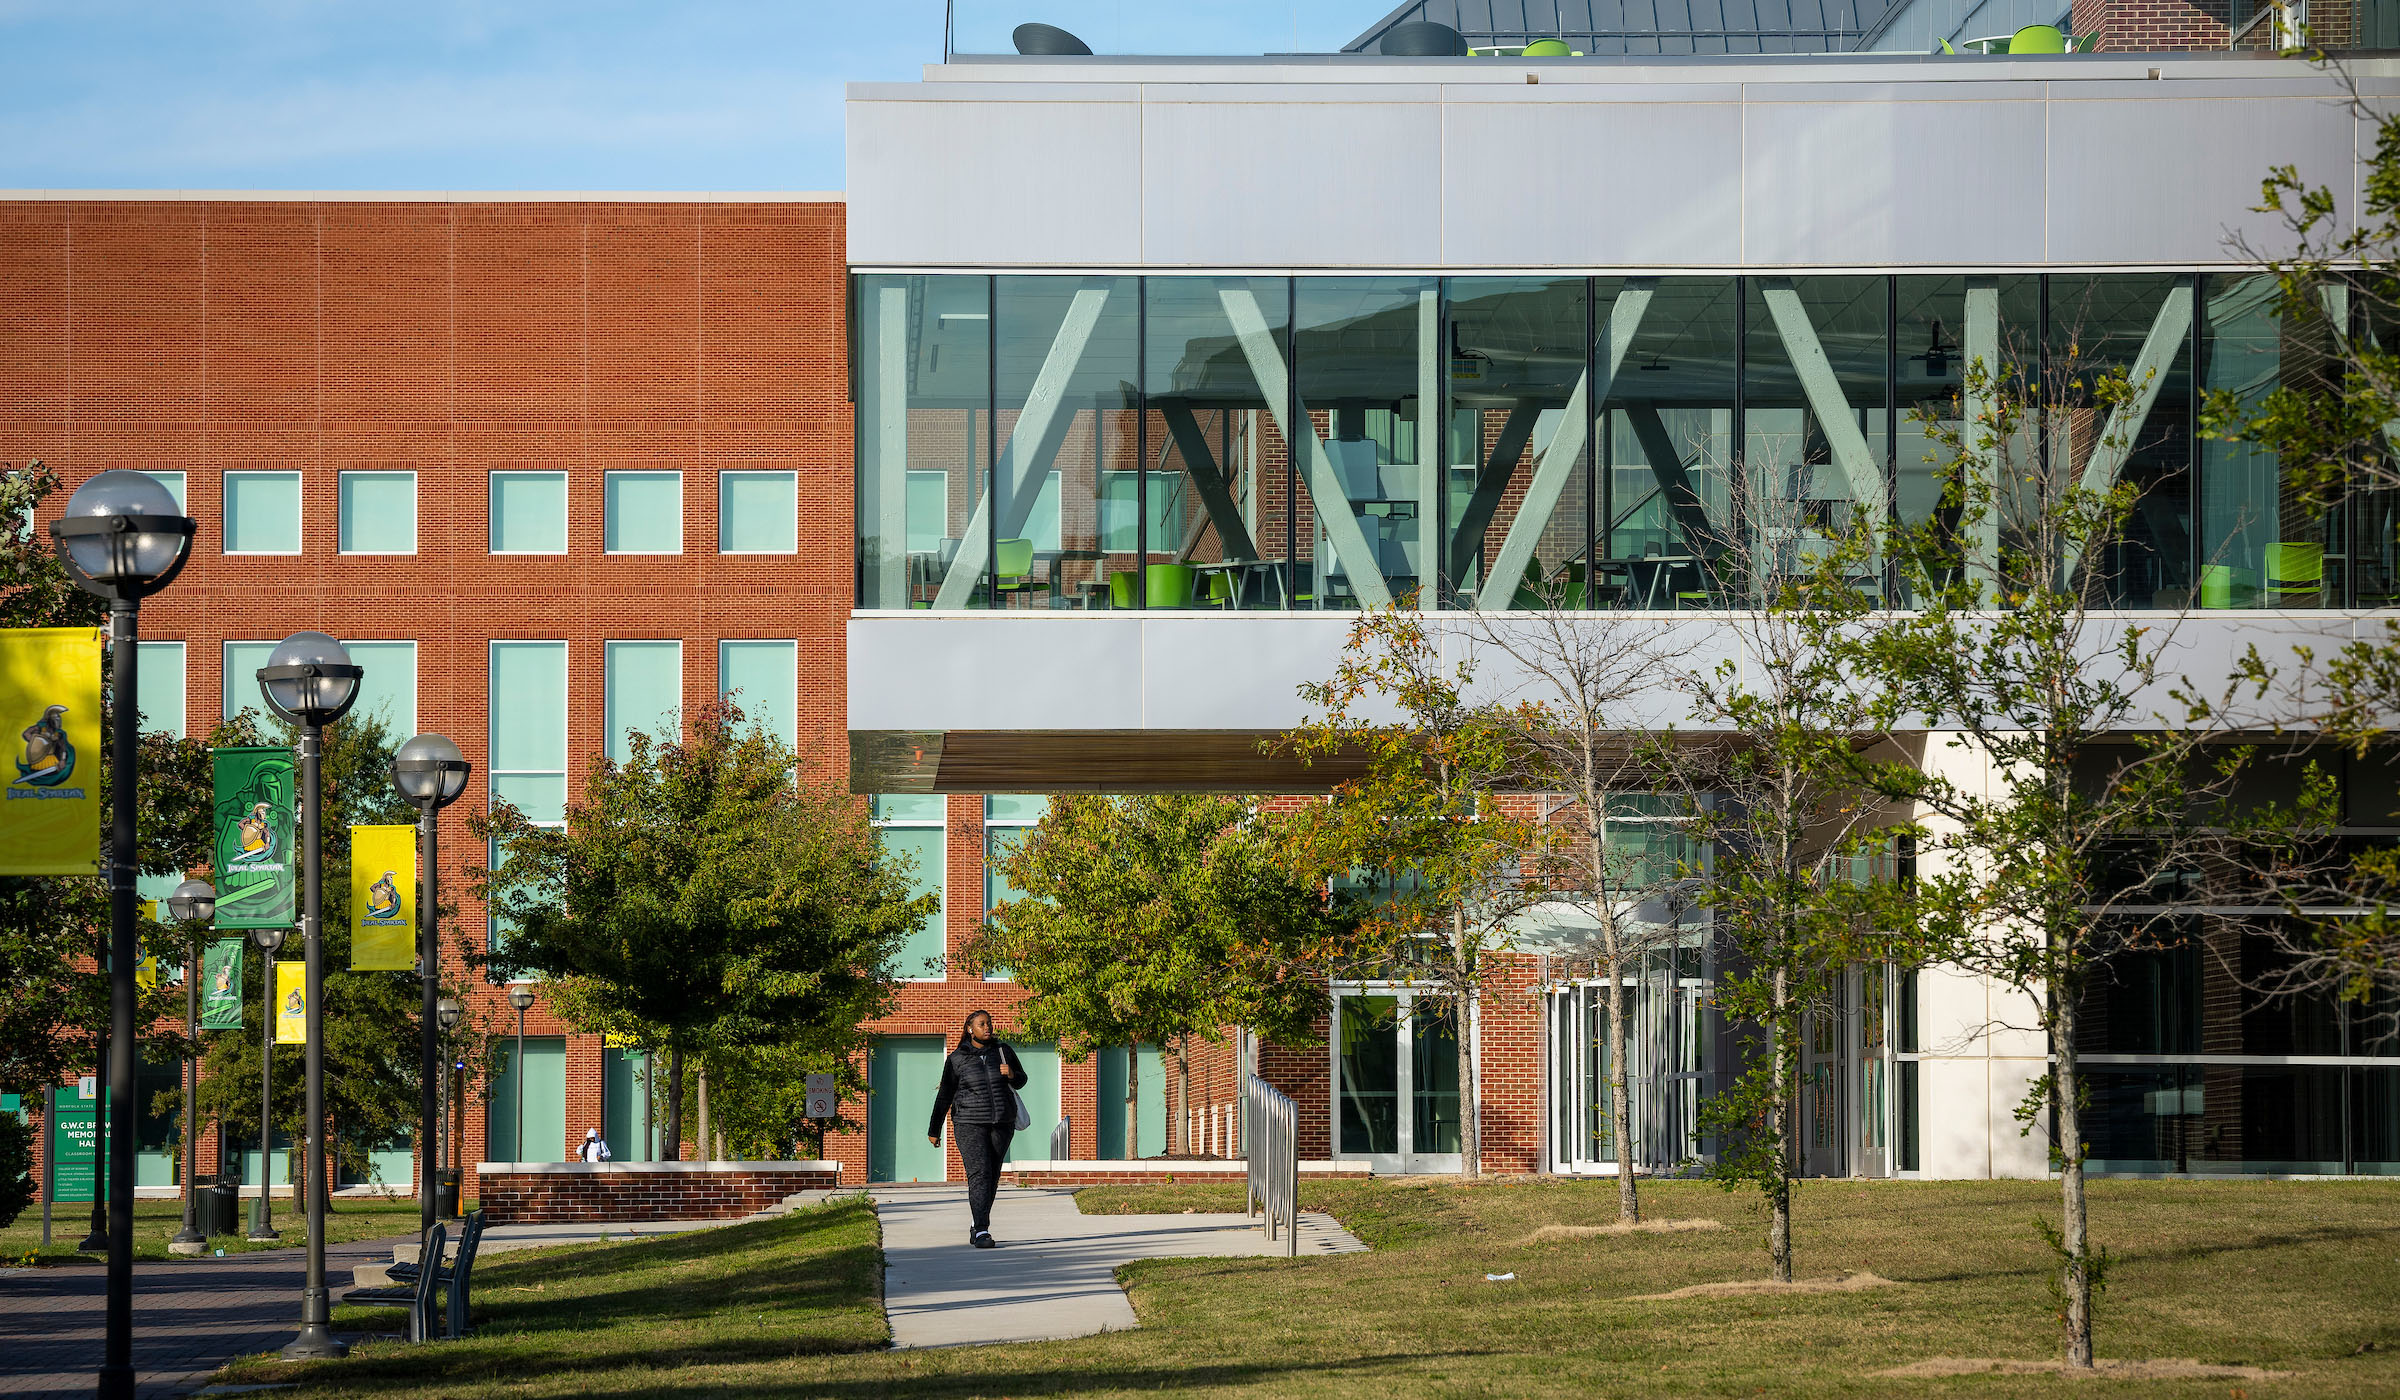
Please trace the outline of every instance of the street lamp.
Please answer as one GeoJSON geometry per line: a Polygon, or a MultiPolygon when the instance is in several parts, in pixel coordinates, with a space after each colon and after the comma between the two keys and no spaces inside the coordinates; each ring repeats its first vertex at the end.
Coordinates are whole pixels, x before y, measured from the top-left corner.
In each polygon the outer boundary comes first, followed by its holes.
{"type": "Polygon", "coordinates": [[[524,1055],[524,1031],[525,1013],[536,997],[530,987],[518,983],[508,991],[508,1002],[517,1011],[516,1055],[512,1065],[515,1087],[515,1110],[514,1153],[517,1161],[526,1160],[523,1149],[524,1096],[526,1075],[524,1055]]]}
{"type": "Polygon", "coordinates": [[[275,999],[273,956],[286,937],[284,929],[264,928],[250,931],[252,941],[264,955],[261,968],[262,992],[262,1077],[261,1132],[258,1148],[259,1170],[259,1197],[248,1239],[256,1243],[279,1240],[279,1233],[272,1225],[270,1186],[270,1163],[272,1104],[272,1064],[274,1043],[275,999]]]}
{"type": "Polygon", "coordinates": [[[108,1230],[104,1352],[96,1391],[102,1398],[133,1395],[135,1377],[131,1361],[132,1209],[134,1191],[136,986],[135,795],[138,705],[138,611],[141,600],[170,586],[187,561],[196,526],[162,483],[140,471],[108,470],[95,475],[73,493],[61,518],[50,525],[54,548],[72,581],[110,604],[110,650],[112,659],[110,897],[110,1037],[107,1058],[107,1128],[95,1124],[96,1137],[104,1142],[112,1129],[118,1146],[108,1162],[108,1230]]]}
{"type": "MultiPolygon", "coordinates": [[[[436,1014],[441,1031],[445,1036],[453,1030],[463,1015],[463,1005],[457,998],[444,996],[436,1002],[436,1014]]],[[[438,1121],[438,1117],[446,1117],[449,1105],[449,1095],[445,1091],[440,1097],[434,1150],[439,1153],[444,1145],[441,1133],[442,1124],[438,1121]]],[[[445,1158],[450,1169],[456,1170],[455,1152],[445,1158]]],[[[445,1071],[442,1077],[446,1088],[450,1075],[445,1071]]],[[[453,1211],[457,1208],[458,1198],[454,1196],[453,1211]]],[[[463,1181],[459,1193],[463,1196],[463,1181]]]]}
{"type": "Polygon", "coordinates": [[[347,1356],[347,1347],[332,1336],[324,1260],[324,1219],[328,1193],[324,1160],[322,892],[320,767],[323,727],[338,720],[354,703],[363,671],[336,640],[320,632],[302,631],[279,644],[256,674],[269,708],[300,726],[298,752],[304,817],[301,849],[304,891],[301,924],[305,962],[305,1133],[308,1154],[307,1265],[300,1332],[280,1353],[286,1360],[347,1356]]]}
{"type": "MultiPolygon", "coordinates": [[[[216,892],[208,881],[187,880],[179,884],[166,901],[170,916],[186,930],[186,1038],[196,1043],[198,1028],[199,967],[197,932],[189,926],[212,918],[216,892]]],[[[196,1105],[198,1062],[196,1055],[186,1060],[183,1090],[183,1226],[168,1244],[172,1253],[195,1256],[206,1251],[206,1234],[196,1227],[196,1160],[197,1152],[196,1105]]]]}
{"type": "Polygon", "coordinates": [[[418,909],[419,959],[422,1006],[420,1043],[421,1091],[419,1140],[420,1198],[420,1236],[434,1224],[437,1175],[435,1157],[438,1108],[436,1022],[438,1015],[438,812],[464,792],[470,768],[456,744],[439,734],[417,734],[396,750],[391,766],[393,781],[402,794],[418,807],[421,851],[418,909]]]}

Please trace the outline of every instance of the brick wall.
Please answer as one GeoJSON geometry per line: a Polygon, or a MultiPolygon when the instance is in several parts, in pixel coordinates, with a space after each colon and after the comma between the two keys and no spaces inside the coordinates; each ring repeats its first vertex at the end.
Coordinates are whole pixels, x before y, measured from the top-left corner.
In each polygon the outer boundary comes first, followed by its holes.
{"type": "Polygon", "coordinates": [[[558,1172],[484,1172],[476,1179],[480,1202],[488,1224],[599,1222],[732,1219],[774,1208],[794,1192],[835,1186],[838,1174],[820,1163],[733,1163],[717,1170],[644,1170],[620,1164],[558,1172]]]}

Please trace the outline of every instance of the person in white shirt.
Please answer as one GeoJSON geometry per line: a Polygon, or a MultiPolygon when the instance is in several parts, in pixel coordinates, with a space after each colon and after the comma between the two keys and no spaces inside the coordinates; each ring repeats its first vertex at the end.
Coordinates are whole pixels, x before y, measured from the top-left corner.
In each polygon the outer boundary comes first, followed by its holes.
{"type": "Polygon", "coordinates": [[[577,1153],[578,1160],[585,1162],[606,1162],[612,1159],[609,1146],[596,1129],[587,1129],[586,1137],[579,1147],[577,1153]]]}

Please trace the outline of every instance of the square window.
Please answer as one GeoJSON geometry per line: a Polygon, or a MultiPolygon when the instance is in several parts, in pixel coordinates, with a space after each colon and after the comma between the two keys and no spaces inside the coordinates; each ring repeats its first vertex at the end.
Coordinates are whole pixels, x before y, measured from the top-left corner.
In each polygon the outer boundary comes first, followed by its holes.
{"type": "Polygon", "coordinates": [[[797,508],[796,473],[785,471],[723,471],[719,473],[719,549],[721,553],[767,553],[788,554],[797,552],[797,508]]]}
{"type": "Polygon", "coordinates": [[[247,554],[295,555],[301,552],[301,474],[296,471],[246,471],[224,473],[223,552],[228,555],[247,554]]]}
{"type": "Polygon", "coordinates": [[[604,473],[604,548],[608,553],[679,554],[682,550],[682,473],[675,471],[612,471],[604,473]]]}
{"type": "Polygon", "coordinates": [[[497,471],[490,473],[490,552],[494,554],[563,554],[567,552],[567,475],[559,471],[497,471]]]}
{"type": "Polygon", "coordinates": [[[678,728],[682,700],[682,644],[678,641],[609,641],[604,644],[604,703],[608,758],[621,764],[632,756],[627,736],[634,732],[653,734],[678,728]]]}
{"type": "Polygon", "coordinates": [[[338,549],[345,554],[413,554],[417,552],[417,474],[412,471],[343,471],[338,475],[338,549]]]}
{"type": "Polygon", "coordinates": [[[793,641],[726,641],[720,642],[720,695],[733,698],[743,711],[747,722],[761,727],[790,746],[797,747],[797,646],[793,641]]]}

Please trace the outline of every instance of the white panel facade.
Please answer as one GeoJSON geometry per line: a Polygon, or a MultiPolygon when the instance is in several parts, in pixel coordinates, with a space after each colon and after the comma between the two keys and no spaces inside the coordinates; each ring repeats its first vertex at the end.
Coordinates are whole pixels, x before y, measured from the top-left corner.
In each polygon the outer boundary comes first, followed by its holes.
{"type": "Polygon", "coordinates": [[[1505,267],[1731,264],[1739,260],[1742,198],[1738,88],[1690,88],[1690,100],[1665,100],[1647,91],[1624,101],[1548,100],[1549,88],[1481,91],[1454,87],[1445,111],[1442,158],[1445,263],[1505,267]],[[1662,149],[1682,149],[1683,161],[1659,160],[1662,149]],[[1495,220],[1493,209],[1508,209],[1515,217],[1495,220]],[[1488,159],[1493,151],[1511,152],[1509,159],[1488,159]]]}
{"type": "Polygon", "coordinates": [[[930,265],[1106,265],[1138,262],[1141,255],[1140,168],[1142,108],[1133,89],[1088,88],[1063,101],[1035,92],[999,101],[915,88],[908,99],[860,101],[854,92],[847,131],[848,241],[852,259],[930,265]]]}
{"type": "Polygon", "coordinates": [[[1896,100],[1878,94],[1835,101],[1750,101],[1744,104],[1742,265],[1851,267],[1938,263],[1994,265],[2023,262],[2042,240],[2042,136],[2045,107],[2034,84],[2011,84],[2026,94],[2006,101],[1896,100]]]}

